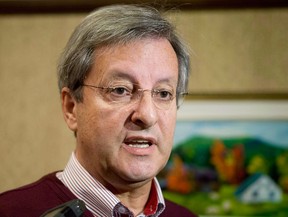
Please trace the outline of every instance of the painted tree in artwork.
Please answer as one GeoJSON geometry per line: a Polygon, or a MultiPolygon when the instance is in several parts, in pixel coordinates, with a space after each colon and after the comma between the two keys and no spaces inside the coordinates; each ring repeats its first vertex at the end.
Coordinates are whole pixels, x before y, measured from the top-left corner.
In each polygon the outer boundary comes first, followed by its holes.
{"type": "Polygon", "coordinates": [[[268,163],[266,159],[260,154],[256,155],[254,155],[249,162],[249,163],[247,167],[247,172],[250,174],[259,173],[263,173],[267,174],[269,171],[268,163]]]}
{"type": "Polygon", "coordinates": [[[234,171],[233,176],[231,180],[231,184],[232,183],[238,184],[242,182],[245,176],[245,170],[244,165],[245,157],[244,159],[245,153],[244,147],[242,144],[238,144],[232,148],[232,154],[234,157],[234,171]]]}
{"type": "Polygon", "coordinates": [[[219,140],[216,140],[211,148],[211,162],[215,167],[218,173],[220,180],[232,184],[237,184],[241,182],[243,178],[245,173],[244,166],[244,150],[243,145],[236,145],[232,148],[230,149],[226,147],[225,146],[223,142],[219,140]]]}
{"type": "Polygon", "coordinates": [[[167,187],[169,190],[178,192],[183,193],[188,193],[192,191],[194,183],[192,179],[192,175],[186,170],[184,164],[182,160],[178,155],[174,155],[173,158],[173,166],[167,176],[167,187]]]}
{"type": "Polygon", "coordinates": [[[225,171],[226,169],[226,164],[224,159],[228,157],[227,156],[226,149],[224,145],[220,140],[216,140],[214,143],[214,144],[211,149],[211,162],[215,167],[218,173],[220,180],[226,181],[227,179],[227,175],[225,171]]]}
{"type": "Polygon", "coordinates": [[[279,176],[279,184],[285,192],[288,192],[288,159],[288,152],[285,152],[283,153],[277,157],[276,162],[278,170],[279,176]]]}

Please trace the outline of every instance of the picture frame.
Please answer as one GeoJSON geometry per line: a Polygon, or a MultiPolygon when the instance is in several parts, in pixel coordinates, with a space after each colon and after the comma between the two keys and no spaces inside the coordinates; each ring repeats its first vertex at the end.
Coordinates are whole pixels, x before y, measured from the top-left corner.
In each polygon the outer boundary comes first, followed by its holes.
{"type": "Polygon", "coordinates": [[[190,209],[201,216],[269,216],[278,217],[287,215],[288,187],[283,180],[288,180],[288,174],[284,168],[288,162],[288,100],[189,100],[179,109],[176,127],[174,144],[171,156],[167,165],[158,177],[162,186],[165,197],[190,209]],[[243,199],[244,186],[248,186],[247,182],[251,182],[245,194],[247,198],[243,199]],[[259,190],[254,186],[262,186],[266,182],[266,187],[259,190]],[[273,147],[280,141],[281,147],[273,147]],[[247,199],[250,192],[251,202],[247,199]],[[265,168],[265,162],[271,162],[265,168]],[[273,193],[275,201],[270,198],[273,193]],[[270,189],[270,194],[264,191],[270,189]]]}

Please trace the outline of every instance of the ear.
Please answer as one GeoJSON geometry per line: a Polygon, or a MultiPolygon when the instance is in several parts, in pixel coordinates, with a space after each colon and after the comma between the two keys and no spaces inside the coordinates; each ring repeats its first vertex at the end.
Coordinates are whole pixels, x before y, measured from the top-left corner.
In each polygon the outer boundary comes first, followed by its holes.
{"type": "Polygon", "coordinates": [[[65,121],[67,125],[72,131],[76,132],[77,130],[77,118],[76,113],[77,103],[73,96],[72,95],[69,88],[65,87],[64,87],[61,92],[61,96],[62,110],[65,121]]]}

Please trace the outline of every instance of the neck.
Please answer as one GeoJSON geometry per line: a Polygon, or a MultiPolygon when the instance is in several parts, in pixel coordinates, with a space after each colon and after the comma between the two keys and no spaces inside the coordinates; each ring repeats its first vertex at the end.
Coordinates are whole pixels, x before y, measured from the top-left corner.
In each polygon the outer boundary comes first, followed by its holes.
{"type": "Polygon", "coordinates": [[[150,194],[151,186],[152,181],[150,179],[150,181],[146,183],[141,186],[138,186],[134,188],[130,188],[129,190],[126,189],[122,191],[119,191],[119,189],[117,189],[117,192],[112,192],[114,193],[116,197],[118,197],[122,204],[128,208],[134,215],[135,216],[143,212],[145,206],[148,200],[150,194]]]}

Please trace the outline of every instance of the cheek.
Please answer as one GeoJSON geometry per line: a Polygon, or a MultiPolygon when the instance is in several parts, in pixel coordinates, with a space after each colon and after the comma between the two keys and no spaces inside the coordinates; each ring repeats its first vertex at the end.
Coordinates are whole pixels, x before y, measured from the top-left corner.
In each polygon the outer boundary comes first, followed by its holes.
{"type": "MultiPolygon", "coordinates": [[[[169,135],[172,131],[174,133],[176,122],[176,110],[175,112],[171,112],[164,115],[162,115],[161,119],[161,123],[165,129],[165,131],[169,132],[169,135]]],[[[173,136],[173,135],[174,134],[170,135],[173,136]]]]}
{"type": "Polygon", "coordinates": [[[118,122],[118,125],[113,121],[114,117],[113,115],[111,116],[106,113],[93,112],[93,114],[85,115],[82,115],[81,120],[78,131],[77,138],[77,148],[82,154],[86,159],[83,161],[89,161],[94,162],[96,161],[95,165],[97,165],[97,159],[101,161],[101,163],[105,163],[107,158],[109,158],[114,155],[114,154],[117,149],[117,145],[121,140],[120,134],[121,130],[118,122]]]}
{"type": "Polygon", "coordinates": [[[175,114],[173,112],[171,116],[171,113],[167,115],[163,115],[161,119],[161,129],[163,137],[164,143],[167,145],[165,146],[170,146],[172,147],[174,139],[174,135],[176,120],[176,111],[175,114]]]}
{"type": "Polygon", "coordinates": [[[106,145],[115,140],[120,139],[121,132],[123,129],[123,124],[125,120],[124,118],[124,114],[119,114],[115,109],[107,108],[108,107],[103,108],[99,106],[96,106],[91,109],[83,111],[79,113],[79,119],[78,130],[81,135],[82,139],[87,141],[90,140],[89,143],[104,145],[106,145]]]}

